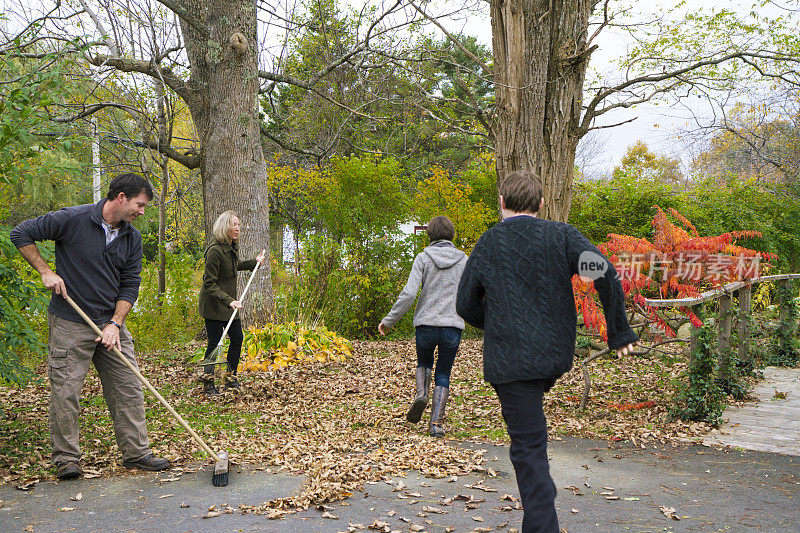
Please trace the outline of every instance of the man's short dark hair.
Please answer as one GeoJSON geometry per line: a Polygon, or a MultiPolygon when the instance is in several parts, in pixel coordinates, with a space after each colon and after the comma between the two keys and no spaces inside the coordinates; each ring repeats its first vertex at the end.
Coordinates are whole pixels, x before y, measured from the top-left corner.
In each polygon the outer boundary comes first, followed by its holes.
{"type": "Polygon", "coordinates": [[[121,191],[129,201],[143,192],[147,195],[149,200],[152,200],[154,196],[153,190],[149,182],[141,175],[134,173],[124,173],[118,175],[111,180],[107,196],[107,200],[113,200],[118,197],[121,191]]]}
{"type": "Polygon", "coordinates": [[[501,182],[499,188],[499,193],[503,198],[506,209],[519,213],[534,213],[538,212],[541,202],[543,194],[543,189],[540,181],[534,173],[527,171],[514,171],[506,176],[501,182]]]}
{"type": "Polygon", "coordinates": [[[445,216],[436,216],[428,223],[427,232],[431,242],[438,240],[447,240],[452,241],[455,235],[455,229],[451,220],[445,216]]]}

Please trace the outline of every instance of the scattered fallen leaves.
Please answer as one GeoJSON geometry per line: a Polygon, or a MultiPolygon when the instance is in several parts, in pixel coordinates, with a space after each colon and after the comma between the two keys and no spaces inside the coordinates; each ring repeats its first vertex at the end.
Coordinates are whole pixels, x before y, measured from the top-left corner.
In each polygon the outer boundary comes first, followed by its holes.
{"type": "Polygon", "coordinates": [[[58,510],[62,512],[67,512],[75,510],[75,508],[73,507],[63,507],[58,510]]]}
{"type": "Polygon", "coordinates": [[[71,495],[70,500],[75,501],[81,501],[83,497],[82,493],[78,493],[74,496],[72,496],[71,495]]]}
{"type": "Polygon", "coordinates": [[[15,486],[15,489],[22,491],[27,491],[25,492],[32,490],[39,481],[38,479],[36,480],[32,480],[15,486]]]}
{"type": "MultiPolygon", "coordinates": [[[[409,470],[456,483],[460,476],[479,471],[491,478],[497,473],[487,466],[482,450],[472,451],[459,447],[457,441],[432,439],[424,430],[402,423],[414,392],[413,375],[416,364],[414,341],[353,342],[353,356],[342,361],[330,359],[240,376],[241,392],[227,392],[211,401],[198,396],[199,384],[191,380],[198,368],[186,362],[194,347],[140,355],[142,372],[184,417],[193,419],[193,428],[229,452],[234,463],[263,465],[268,470],[307,474],[309,482],[292,496],[241,508],[242,512],[262,514],[273,520],[320,503],[338,501],[363,488],[365,484],[401,477],[409,470]],[[375,394],[375,382],[381,382],[380,394],[375,394]]],[[[591,363],[592,390],[586,411],[577,410],[584,384],[579,364],[563,377],[547,396],[545,408],[551,433],[621,440],[636,438],[638,443],[678,440],[707,433],[707,425],[671,421],[667,415],[674,393],[670,380],[686,369],[683,357],[663,362],[659,357],[640,359],[630,357],[619,361],[608,357],[591,363]],[[609,404],[637,403],[656,402],[648,408],[621,410],[607,408],[609,404]]],[[[0,405],[15,415],[0,435],[0,475],[5,483],[14,483],[28,491],[40,480],[53,480],[55,472],[49,461],[48,388],[45,380],[20,388],[0,388],[0,405]]],[[[463,340],[452,377],[451,398],[444,423],[449,437],[508,443],[497,397],[482,377],[481,340],[463,340]]],[[[81,399],[84,478],[129,474],[120,467],[113,431],[102,397],[101,385],[95,372],[89,372],[81,399]]],[[[156,400],[146,393],[150,438],[156,454],[167,457],[176,465],[159,483],[175,481],[193,465],[209,461],[156,400]]],[[[393,483],[399,498],[408,499],[404,482],[393,483]]],[[[477,483],[472,489],[491,493],[497,490],[477,483]]],[[[40,376],[47,375],[44,361],[35,369],[40,376]]],[[[471,506],[480,503],[465,496],[471,506]]]]}
{"type": "Polygon", "coordinates": [[[677,510],[671,507],[659,506],[659,507],[661,511],[665,516],[674,520],[680,520],[680,516],[679,518],[676,514],[677,510]]]}

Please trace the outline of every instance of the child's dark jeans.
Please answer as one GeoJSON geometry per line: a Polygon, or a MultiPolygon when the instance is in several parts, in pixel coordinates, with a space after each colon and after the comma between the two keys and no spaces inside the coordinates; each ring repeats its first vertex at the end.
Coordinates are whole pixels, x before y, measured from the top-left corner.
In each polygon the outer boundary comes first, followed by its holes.
{"type": "Polygon", "coordinates": [[[462,330],[454,327],[418,326],[416,330],[416,345],[418,366],[432,368],[434,364],[434,351],[438,345],[438,354],[434,376],[435,386],[448,387],[450,375],[454,361],[460,342],[462,330]]]}
{"type": "Polygon", "coordinates": [[[559,526],[554,504],[556,493],[555,486],[550,475],[547,453],[547,429],[546,420],[543,410],[543,394],[553,384],[542,380],[529,380],[493,385],[498,395],[510,440],[510,458],[514,468],[524,511],[522,533],[559,533],[559,526]]]}

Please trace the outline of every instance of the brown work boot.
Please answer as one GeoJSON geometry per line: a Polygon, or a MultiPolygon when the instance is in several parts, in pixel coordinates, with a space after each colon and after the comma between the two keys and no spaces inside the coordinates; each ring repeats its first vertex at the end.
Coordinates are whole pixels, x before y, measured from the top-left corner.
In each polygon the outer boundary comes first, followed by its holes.
{"type": "Polygon", "coordinates": [[[131,469],[136,468],[147,471],[161,471],[170,467],[171,465],[170,461],[166,459],[157,457],[152,454],[148,455],[136,460],[124,460],[122,464],[126,468],[131,469]]]}
{"type": "Polygon", "coordinates": [[[56,477],[61,480],[67,480],[77,478],[83,475],[82,469],[78,461],[67,461],[58,464],[56,477]]]}

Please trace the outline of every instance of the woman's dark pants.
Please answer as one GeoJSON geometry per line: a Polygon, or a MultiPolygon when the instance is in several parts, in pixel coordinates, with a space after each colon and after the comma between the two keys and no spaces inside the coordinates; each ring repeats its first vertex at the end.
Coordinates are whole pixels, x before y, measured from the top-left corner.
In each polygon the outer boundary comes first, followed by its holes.
{"type": "Polygon", "coordinates": [[[434,351],[438,345],[438,354],[434,376],[434,385],[449,388],[449,379],[460,342],[462,330],[454,327],[418,326],[415,331],[418,366],[429,368],[434,367],[434,351]]]}
{"type": "MultiPolygon", "coordinates": [[[[227,362],[228,372],[234,374],[237,372],[243,338],[243,331],[240,319],[234,319],[228,331],[230,342],[227,354],[227,362]]],[[[208,346],[205,355],[205,359],[209,358],[219,342],[226,325],[228,321],[222,321],[209,319],[205,319],[205,325],[208,338],[208,346]]],[[[213,365],[209,365],[205,367],[205,373],[213,373],[214,369],[213,365]]]]}
{"type": "Polygon", "coordinates": [[[554,504],[556,493],[555,486],[550,475],[547,453],[547,431],[546,420],[543,410],[543,395],[553,383],[537,380],[492,384],[498,395],[510,440],[510,458],[514,467],[524,510],[522,533],[559,533],[559,526],[554,504]]]}

